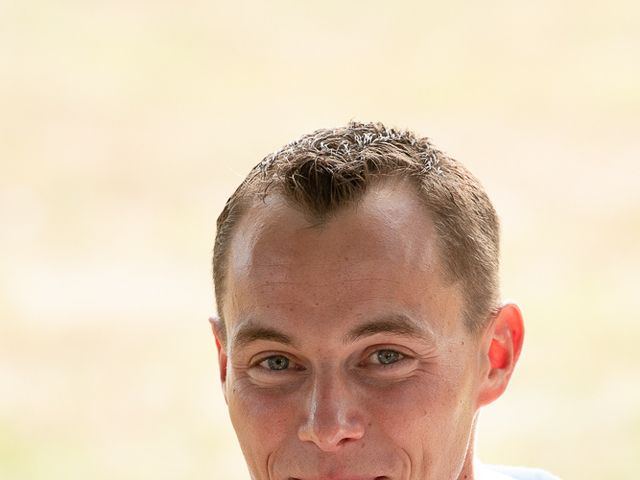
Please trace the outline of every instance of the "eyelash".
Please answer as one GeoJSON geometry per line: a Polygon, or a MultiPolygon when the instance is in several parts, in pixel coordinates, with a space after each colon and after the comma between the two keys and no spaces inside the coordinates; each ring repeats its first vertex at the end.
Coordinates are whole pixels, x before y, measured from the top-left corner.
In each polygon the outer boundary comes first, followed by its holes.
{"type": "Polygon", "coordinates": [[[399,366],[397,365],[408,359],[407,355],[395,349],[391,348],[378,348],[372,352],[365,358],[370,359],[381,352],[392,352],[397,354],[399,358],[395,361],[391,363],[387,364],[378,361],[376,362],[374,361],[370,362],[374,364],[378,367],[385,368],[393,368],[399,366]]]}
{"type": "MultiPolygon", "coordinates": [[[[391,369],[399,366],[403,363],[411,359],[412,357],[396,349],[392,348],[377,347],[376,349],[371,351],[365,356],[365,360],[358,365],[364,366],[368,363],[375,366],[376,368],[391,369]],[[383,351],[392,352],[398,354],[399,358],[394,362],[388,364],[372,361],[368,362],[373,356],[383,351]]],[[[275,353],[262,357],[251,365],[260,368],[266,372],[273,373],[282,373],[300,370],[304,370],[304,368],[298,364],[289,356],[285,354],[275,353]],[[282,370],[268,368],[267,366],[262,366],[262,364],[275,357],[281,357],[287,359],[287,368],[281,369],[282,370]]]]}
{"type": "Polygon", "coordinates": [[[300,371],[305,369],[288,355],[281,353],[272,353],[265,356],[262,356],[257,360],[251,364],[251,368],[258,368],[265,372],[278,374],[287,373],[293,371],[300,371]],[[281,357],[286,359],[288,363],[287,368],[280,370],[275,369],[271,369],[266,366],[261,365],[269,360],[277,357],[281,357]]]}

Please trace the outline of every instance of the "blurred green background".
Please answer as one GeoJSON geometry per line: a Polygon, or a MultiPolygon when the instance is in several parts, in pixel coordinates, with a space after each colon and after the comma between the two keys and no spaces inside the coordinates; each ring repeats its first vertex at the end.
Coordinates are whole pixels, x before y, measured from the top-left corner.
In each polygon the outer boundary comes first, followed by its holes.
{"type": "Polygon", "coordinates": [[[248,478],[218,387],[214,348],[206,318],[214,312],[210,260],[216,218],[228,196],[252,166],[272,150],[310,130],[370,119],[414,130],[464,162],[484,183],[503,220],[503,294],[521,303],[527,323],[525,350],[509,391],[482,415],[478,447],[484,461],[542,466],[567,479],[633,479],[640,467],[640,300],[638,292],[640,229],[640,7],[633,1],[447,2],[160,1],[4,1],[0,4],[0,478],[9,480],[142,479],[202,479],[239,480],[248,478]]]}

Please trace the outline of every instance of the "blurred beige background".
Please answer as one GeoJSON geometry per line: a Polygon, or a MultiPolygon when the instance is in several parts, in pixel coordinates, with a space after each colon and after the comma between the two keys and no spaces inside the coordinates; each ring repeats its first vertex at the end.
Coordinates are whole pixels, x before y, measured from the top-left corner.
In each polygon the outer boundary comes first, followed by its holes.
{"type": "Polygon", "coordinates": [[[413,129],[467,164],[486,186],[503,220],[503,293],[521,303],[528,327],[524,354],[509,391],[481,416],[479,450],[484,461],[542,466],[568,479],[633,479],[640,467],[640,301],[638,286],[640,230],[640,8],[632,1],[449,2],[157,1],[22,1],[0,2],[0,476],[4,480],[147,479],[247,479],[246,469],[226,415],[207,318],[214,311],[210,259],[216,217],[227,197],[252,166],[273,149],[312,129],[372,120],[413,129]]]}

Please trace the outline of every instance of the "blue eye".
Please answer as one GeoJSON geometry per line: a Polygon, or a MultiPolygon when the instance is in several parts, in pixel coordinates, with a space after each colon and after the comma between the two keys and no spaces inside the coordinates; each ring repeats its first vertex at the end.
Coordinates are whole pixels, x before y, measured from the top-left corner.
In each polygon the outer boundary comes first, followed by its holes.
{"type": "Polygon", "coordinates": [[[383,365],[389,365],[397,362],[404,358],[402,354],[398,352],[393,350],[383,349],[375,352],[377,362],[383,365]]]}
{"type": "Polygon", "coordinates": [[[268,368],[270,370],[276,371],[280,371],[288,369],[289,365],[289,359],[282,355],[273,355],[262,361],[261,364],[264,368],[268,368]]]}

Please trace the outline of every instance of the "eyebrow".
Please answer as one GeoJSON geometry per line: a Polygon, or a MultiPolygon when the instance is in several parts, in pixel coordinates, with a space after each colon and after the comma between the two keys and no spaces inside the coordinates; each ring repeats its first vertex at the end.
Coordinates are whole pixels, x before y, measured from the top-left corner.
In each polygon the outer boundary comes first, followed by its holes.
{"type": "Polygon", "coordinates": [[[270,341],[280,343],[287,345],[293,345],[293,341],[290,336],[274,328],[264,326],[255,324],[253,321],[249,321],[241,325],[233,338],[233,344],[234,348],[240,348],[257,341],[270,341]]]}
{"type": "MultiPolygon", "coordinates": [[[[376,334],[388,334],[397,335],[424,341],[433,342],[434,338],[431,332],[404,314],[391,314],[358,325],[343,337],[343,343],[351,343],[376,334]]],[[[274,328],[256,324],[252,319],[241,325],[233,337],[233,345],[235,350],[257,341],[269,341],[291,346],[295,345],[292,337],[274,328]]]]}
{"type": "Polygon", "coordinates": [[[366,337],[378,334],[394,334],[419,340],[432,342],[434,339],[433,334],[426,328],[420,325],[409,317],[403,314],[394,314],[381,317],[372,321],[366,322],[356,327],[346,334],[342,341],[346,343],[354,342],[366,337]]]}

